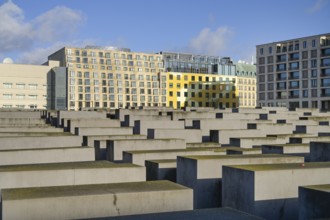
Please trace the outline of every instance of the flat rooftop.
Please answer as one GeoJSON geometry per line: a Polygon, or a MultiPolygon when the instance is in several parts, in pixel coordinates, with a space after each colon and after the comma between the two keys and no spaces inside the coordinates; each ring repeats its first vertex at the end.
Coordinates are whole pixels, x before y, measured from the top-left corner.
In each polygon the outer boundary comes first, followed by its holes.
{"type": "Polygon", "coordinates": [[[330,193],[330,184],[325,184],[323,185],[315,185],[303,186],[300,187],[310,189],[314,190],[321,191],[325,192],[330,193]]]}
{"type": "Polygon", "coordinates": [[[156,150],[140,150],[126,151],[124,152],[135,154],[153,153],[158,153],[175,152],[188,152],[205,151],[213,151],[217,150],[217,152],[225,152],[226,150],[219,147],[205,147],[197,148],[197,147],[195,148],[178,149],[174,149],[156,150]]]}
{"type": "MultiPolygon", "coordinates": [[[[220,159],[233,159],[252,158],[285,158],[283,157],[292,158],[296,158],[297,156],[286,155],[280,154],[250,154],[246,155],[205,155],[187,156],[183,156],[184,158],[188,158],[197,160],[201,160],[220,159]]],[[[263,164],[262,166],[264,166],[263,164]]]]}
{"type": "Polygon", "coordinates": [[[264,171],[281,170],[285,170],[300,169],[298,170],[307,169],[327,168],[330,168],[330,162],[311,162],[309,163],[297,163],[277,164],[269,164],[255,165],[257,164],[249,165],[232,165],[228,166],[231,167],[244,170],[253,171],[264,171]]]}
{"type": "Polygon", "coordinates": [[[181,190],[192,190],[188,188],[170,181],[163,180],[159,181],[151,181],[141,182],[121,183],[101,184],[81,185],[65,186],[43,187],[22,188],[10,189],[2,189],[2,200],[15,200],[32,199],[41,198],[60,197],[81,196],[110,194],[125,193],[148,192],[166,191],[181,190]]]}
{"type": "Polygon", "coordinates": [[[20,165],[10,165],[0,166],[0,172],[5,172],[26,171],[33,171],[52,170],[58,170],[79,169],[85,169],[106,168],[112,168],[133,167],[139,167],[141,166],[129,163],[114,163],[107,161],[92,161],[88,162],[76,162],[56,163],[42,164],[20,165]]]}

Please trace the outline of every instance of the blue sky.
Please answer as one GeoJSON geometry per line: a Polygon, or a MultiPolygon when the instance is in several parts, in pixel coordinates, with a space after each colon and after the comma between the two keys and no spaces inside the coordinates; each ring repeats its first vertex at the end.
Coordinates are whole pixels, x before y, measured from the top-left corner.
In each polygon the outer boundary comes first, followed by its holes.
{"type": "Polygon", "coordinates": [[[64,46],[74,46],[83,47],[87,45],[114,46],[131,48],[131,51],[156,53],[162,51],[172,51],[232,57],[233,61],[242,60],[251,61],[251,56],[255,56],[255,46],[259,44],[325,33],[330,33],[330,0],[170,0],[65,0],[0,0],[0,60],[6,57],[12,57],[16,63],[29,63],[40,64],[47,60],[47,56],[64,46]]]}

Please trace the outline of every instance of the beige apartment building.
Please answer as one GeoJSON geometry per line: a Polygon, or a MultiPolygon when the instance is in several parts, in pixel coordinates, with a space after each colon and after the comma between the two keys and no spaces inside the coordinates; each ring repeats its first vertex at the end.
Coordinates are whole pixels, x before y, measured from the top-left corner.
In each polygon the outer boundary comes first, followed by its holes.
{"type": "Polygon", "coordinates": [[[256,65],[239,62],[240,63],[236,63],[236,67],[237,85],[239,101],[239,107],[244,108],[255,108],[256,106],[257,94],[257,88],[256,69],[256,65]]]}
{"type": "Polygon", "coordinates": [[[4,63],[0,63],[0,108],[8,108],[31,109],[46,109],[50,101],[50,97],[46,94],[49,94],[47,90],[50,86],[49,78],[48,77],[51,73],[52,68],[57,67],[60,63],[56,61],[50,61],[43,65],[34,65],[16,64],[7,61],[11,59],[6,58],[4,63]]]}
{"type": "Polygon", "coordinates": [[[300,107],[301,108],[317,108],[325,110],[330,110],[330,33],[288,40],[258,45],[257,46],[257,58],[258,106],[280,106],[292,108],[300,107]]]}
{"type": "Polygon", "coordinates": [[[54,53],[47,58],[50,60],[56,60],[60,61],[60,66],[67,68],[67,82],[68,86],[67,105],[67,109],[72,110],[77,110],[85,108],[115,108],[145,106],[166,106],[166,74],[165,74],[161,55],[136,52],[131,52],[130,49],[109,47],[100,47],[88,46],[84,48],[65,47],[54,53]]]}

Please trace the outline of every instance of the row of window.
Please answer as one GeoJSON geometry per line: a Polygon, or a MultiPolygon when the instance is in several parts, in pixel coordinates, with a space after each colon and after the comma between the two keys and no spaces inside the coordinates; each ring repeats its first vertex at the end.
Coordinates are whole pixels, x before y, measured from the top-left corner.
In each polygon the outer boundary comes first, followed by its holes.
{"type": "Polygon", "coordinates": [[[157,67],[159,68],[163,68],[163,63],[161,62],[156,63],[154,62],[148,62],[136,61],[116,60],[107,59],[85,58],[76,57],[76,59],[72,59],[74,58],[68,56],[67,58],[67,62],[70,63],[92,64],[96,65],[97,64],[111,66],[111,65],[120,66],[125,66],[132,67],[136,66],[141,67],[148,67],[153,68],[157,67]]]}
{"type": "MultiPolygon", "coordinates": [[[[3,104],[2,107],[3,108],[17,108],[24,109],[26,106],[26,105],[18,104],[18,105],[7,104],[3,104]]],[[[28,108],[33,109],[37,109],[38,105],[36,104],[29,104],[31,105],[27,105],[28,107],[28,108]]],[[[47,108],[47,105],[42,106],[45,108],[47,108]]]]}
{"type": "MultiPolygon", "coordinates": [[[[139,72],[152,72],[150,73],[164,72],[164,70],[163,68],[159,69],[152,68],[150,69],[145,67],[143,68],[127,67],[115,66],[113,69],[113,66],[109,66],[101,65],[101,66],[94,64],[81,64],[79,63],[75,65],[75,68],[80,69],[90,69],[99,70],[97,69],[112,71],[112,70],[119,71],[139,72]]],[[[70,68],[74,68],[74,64],[73,63],[69,63],[66,65],[70,68]]]]}
{"type": "MultiPolygon", "coordinates": [[[[38,99],[38,95],[33,95],[17,94],[16,95],[10,94],[5,93],[2,95],[3,99],[9,100],[10,99],[15,99],[19,100],[28,99],[34,100],[38,99]]],[[[44,98],[42,99],[47,99],[47,96],[45,95],[41,96],[44,98]]]]}
{"type": "MultiPolygon", "coordinates": [[[[267,90],[274,90],[274,85],[276,85],[276,89],[279,90],[293,89],[300,88],[310,88],[308,87],[314,88],[318,86],[318,80],[316,79],[313,79],[309,80],[302,80],[300,86],[300,81],[290,81],[289,83],[285,82],[279,82],[275,84],[273,83],[268,83],[267,86],[267,90]]],[[[329,87],[330,85],[330,78],[320,79],[320,87],[329,87]]],[[[259,84],[259,91],[265,91],[266,88],[265,87],[266,84],[259,84]]]]}
{"type": "Polygon", "coordinates": [[[88,108],[92,107],[101,108],[109,108],[107,107],[113,108],[117,108],[128,107],[133,106],[131,107],[146,106],[155,106],[155,107],[159,106],[166,107],[166,103],[154,103],[150,102],[146,103],[128,102],[99,102],[81,101],[78,102],[73,101],[69,102],[69,108],[74,110],[76,105],[79,108],[84,108],[84,107],[88,108]]]}
{"type": "MultiPolygon", "coordinates": [[[[189,76],[192,78],[189,80],[189,79],[188,75],[184,75],[183,80],[184,78],[184,81],[192,81],[196,81],[196,80],[200,82],[210,82],[210,79],[211,77],[207,76],[198,76],[198,78],[195,76],[189,76]]],[[[236,80],[235,78],[231,79],[230,78],[226,78],[226,80],[224,81],[228,82],[232,81],[234,84],[236,80]]],[[[169,75],[169,80],[174,80],[174,75],[172,74],[169,75]]],[[[181,75],[176,75],[176,80],[181,80],[181,75]]],[[[212,76],[212,82],[216,82],[217,81],[217,78],[212,76]]],[[[218,81],[220,81],[221,82],[225,80],[221,77],[219,79],[218,77],[218,81]]]]}
{"type": "MultiPolygon", "coordinates": [[[[270,64],[274,63],[274,58],[276,58],[276,61],[277,63],[290,61],[299,60],[300,58],[304,59],[308,59],[308,51],[301,51],[301,57],[299,52],[287,54],[283,54],[275,56],[259,57],[258,62],[259,65],[264,65],[266,62],[266,60],[268,64],[270,64]]],[[[317,50],[311,50],[310,53],[310,58],[317,58],[317,50]]],[[[330,56],[330,52],[324,51],[326,50],[321,50],[321,55],[322,57],[327,55],[328,53],[330,56]]]]}
{"type": "MultiPolygon", "coordinates": [[[[290,51],[295,51],[299,50],[300,46],[300,43],[298,42],[294,42],[296,43],[288,43],[277,45],[273,47],[274,46],[269,46],[268,49],[268,54],[272,54],[273,52],[273,48],[276,48],[276,53],[278,53],[290,51]]],[[[316,47],[316,39],[312,39],[310,43],[311,43],[310,47],[316,47]]],[[[308,47],[306,39],[305,41],[302,41],[302,48],[305,49],[308,47]]],[[[259,49],[259,54],[262,55],[264,54],[264,48],[262,47],[260,48],[259,49]]]]}
{"type": "Polygon", "coordinates": [[[267,81],[270,82],[274,81],[276,76],[276,81],[281,81],[298,79],[303,78],[301,79],[310,78],[315,78],[319,76],[322,77],[329,77],[330,75],[330,68],[325,68],[327,69],[322,69],[319,73],[317,69],[313,69],[309,71],[305,70],[302,71],[284,72],[279,73],[275,74],[259,75],[258,80],[259,78],[259,82],[265,82],[267,75],[267,81]]]}
{"type": "MultiPolygon", "coordinates": [[[[236,102],[231,103],[229,102],[223,103],[225,102],[207,102],[209,101],[204,102],[186,101],[184,102],[178,101],[177,100],[176,105],[177,108],[190,106],[193,107],[209,107],[226,108],[236,108],[237,106],[236,102]]],[[[173,101],[170,101],[169,103],[169,107],[175,107],[173,101]]]]}
{"type": "Polygon", "coordinates": [[[161,57],[159,56],[150,56],[138,54],[124,53],[118,53],[116,52],[112,53],[108,51],[107,52],[99,51],[98,52],[94,51],[80,50],[75,50],[73,54],[73,52],[72,49],[67,49],[67,55],[69,56],[73,55],[78,56],[82,56],[87,57],[85,56],[95,57],[97,56],[101,58],[110,58],[112,57],[117,59],[121,58],[120,59],[134,60],[133,59],[139,60],[150,61],[161,61],[161,57]]]}
{"type": "MultiPolygon", "coordinates": [[[[37,84],[29,84],[27,85],[23,83],[16,83],[15,88],[18,89],[26,89],[35,90],[39,87],[38,86],[37,84]]],[[[13,83],[9,83],[5,82],[7,83],[3,83],[3,88],[10,89],[10,88],[14,88],[13,85],[13,83]]],[[[45,88],[48,86],[44,85],[44,89],[45,88]]]]}
{"type": "Polygon", "coordinates": [[[259,93],[259,100],[264,100],[283,99],[290,99],[303,98],[318,97],[318,93],[317,89],[313,89],[311,90],[301,90],[303,91],[297,90],[293,90],[288,92],[284,91],[276,92],[259,93]]]}
{"type": "MultiPolygon", "coordinates": [[[[124,97],[126,101],[135,101],[146,102],[144,101],[153,102],[157,102],[161,101],[162,102],[166,102],[166,96],[157,96],[131,95],[123,95],[119,94],[117,95],[111,94],[111,95],[103,97],[102,101],[107,101],[107,100],[111,101],[115,101],[116,97],[117,99],[117,101],[123,101],[124,97]]],[[[94,96],[91,94],[78,94],[77,100],[94,101],[99,101],[101,100],[101,96],[97,94],[94,94],[94,96]]],[[[71,101],[75,101],[76,99],[74,95],[70,95],[70,99],[71,101]]]]}
{"type": "Polygon", "coordinates": [[[115,73],[117,74],[109,73],[103,73],[99,74],[98,72],[87,72],[89,71],[84,72],[78,71],[76,72],[72,70],[71,72],[70,70],[70,77],[73,78],[77,77],[78,78],[90,78],[99,79],[101,75],[102,80],[103,79],[115,79],[119,80],[123,79],[128,80],[137,80],[144,81],[142,80],[153,81],[157,81],[161,79],[162,81],[166,81],[166,76],[160,76],[160,79],[158,75],[140,74],[127,74],[115,73]]]}
{"type": "MultiPolygon", "coordinates": [[[[190,97],[195,98],[193,97],[205,98],[230,98],[230,95],[229,93],[225,93],[225,95],[224,97],[222,93],[209,93],[197,92],[199,93],[191,92],[192,93],[184,92],[176,92],[176,97],[190,97]],[[212,97],[211,96],[212,94],[212,97]]],[[[174,95],[173,91],[170,91],[169,94],[170,97],[173,97],[174,95]]],[[[234,93],[232,93],[232,97],[231,98],[236,98],[236,94],[234,93]]]]}

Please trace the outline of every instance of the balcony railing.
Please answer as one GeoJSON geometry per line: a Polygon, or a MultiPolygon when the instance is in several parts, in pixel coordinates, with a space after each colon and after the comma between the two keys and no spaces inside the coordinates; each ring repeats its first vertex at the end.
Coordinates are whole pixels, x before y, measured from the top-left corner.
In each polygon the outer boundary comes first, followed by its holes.
{"type": "Polygon", "coordinates": [[[321,83],[321,87],[330,87],[330,83],[321,83]]]}
{"type": "Polygon", "coordinates": [[[299,95],[290,95],[288,98],[290,99],[299,98],[299,95]]]}

